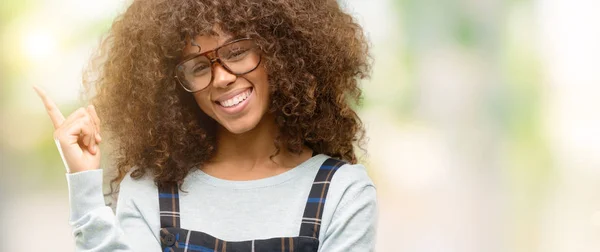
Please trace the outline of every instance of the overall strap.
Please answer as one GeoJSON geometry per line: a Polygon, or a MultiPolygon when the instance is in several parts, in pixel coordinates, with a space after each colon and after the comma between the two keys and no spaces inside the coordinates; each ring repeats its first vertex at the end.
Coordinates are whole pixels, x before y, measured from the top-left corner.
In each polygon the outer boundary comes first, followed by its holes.
{"type": "Polygon", "coordinates": [[[315,178],[307,200],[301,224],[299,236],[312,237],[318,239],[320,230],[321,221],[323,213],[323,207],[324,207],[330,183],[333,176],[337,169],[347,162],[331,158],[328,158],[320,167],[315,178]]]}
{"type": "Polygon", "coordinates": [[[159,202],[160,216],[161,228],[166,228],[171,227],[180,228],[180,218],[179,195],[179,190],[177,184],[172,184],[168,185],[159,187],[159,202]]]}

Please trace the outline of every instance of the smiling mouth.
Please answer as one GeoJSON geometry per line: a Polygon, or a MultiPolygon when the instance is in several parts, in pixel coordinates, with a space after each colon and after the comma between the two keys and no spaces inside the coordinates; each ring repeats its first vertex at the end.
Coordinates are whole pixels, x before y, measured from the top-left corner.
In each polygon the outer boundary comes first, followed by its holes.
{"type": "Polygon", "coordinates": [[[221,106],[227,108],[232,108],[237,106],[241,104],[247,99],[249,98],[253,91],[253,88],[251,88],[229,99],[222,101],[216,101],[214,102],[221,106]]]}

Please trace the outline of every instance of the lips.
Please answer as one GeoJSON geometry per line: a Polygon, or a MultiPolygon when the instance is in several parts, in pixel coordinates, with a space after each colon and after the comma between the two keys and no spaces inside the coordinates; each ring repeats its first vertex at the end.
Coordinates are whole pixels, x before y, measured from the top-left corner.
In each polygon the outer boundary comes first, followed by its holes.
{"type": "Polygon", "coordinates": [[[241,102],[247,99],[250,95],[252,91],[251,89],[247,89],[247,90],[238,94],[231,98],[224,100],[217,101],[218,104],[225,107],[231,107],[237,105],[241,102]]]}
{"type": "Polygon", "coordinates": [[[248,87],[248,88],[239,89],[231,92],[227,94],[223,95],[216,99],[214,101],[219,104],[223,102],[231,99],[247,91],[252,89],[252,87],[248,87]]]}
{"type": "Polygon", "coordinates": [[[243,89],[224,96],[216,101],[215,102],[216,107],[218,111],[225,115],[232,116],[237,116],[248,106],[249,102],[253,99],[254,95],[254,88],[246,88],[248,89],[243,89]]]}

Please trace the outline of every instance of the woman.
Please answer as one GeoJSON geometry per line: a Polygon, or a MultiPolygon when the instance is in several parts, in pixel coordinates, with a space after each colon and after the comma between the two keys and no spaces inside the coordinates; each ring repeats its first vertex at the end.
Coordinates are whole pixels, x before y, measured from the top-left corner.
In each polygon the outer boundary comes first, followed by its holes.
{"type": "Polygon", "coordinates": [[[67,169],[71,208],[70,222],[73,227],[77,250],[95,251],[369,251],[374,249],[376,214],[376,191],[363,166],[357,163],[354,144],[361,143],[363,128],[351,105],[361,96],[356,79],[367,77],[369,68],[366,43],[362,30],[349,15],[341,11],[336,1],[254,0],[211,1],[207,0],[183,1],[147,0],[133,2],[124,14],[114,22],[109,35],[103,42],[96,59],[102,59],[102,65],[90,67],[93,79],[86,82],[88,88],[94,85],[96,94],[90,106],[79,109],[65,119],[52,101],[39,88],[35,88],[44,102],[55,127],[54,137],[67,169]],[[108,132],[114,145],[117,175],[112,181],[111,188],[120,190],[115,214],[104,204],[99,145],[102,141],[100,125],[108,132]]]}

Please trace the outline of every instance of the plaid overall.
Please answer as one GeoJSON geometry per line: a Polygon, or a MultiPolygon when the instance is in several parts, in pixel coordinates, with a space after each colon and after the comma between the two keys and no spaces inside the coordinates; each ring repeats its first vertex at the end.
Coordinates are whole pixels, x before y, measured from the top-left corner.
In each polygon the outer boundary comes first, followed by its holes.
{"type": "Polygon", "coordinates": [[[179,196],[177,184],[159,188],[159,199],[161,228],[160,235],[162,250],[166,252],[192,251],[211,252],[217,251],[224,252],[260,252],[264,251],[275,252],[317,252],[319,245],[320,224],[330,182],[334,174],[345,162],[336,159],[328,158],[320,167],[315,178],[307,200],[298,237],[278,237],[266,239],[242,241],[225,241],[202,232],[189,230],[180,228],[179,196]]]}

